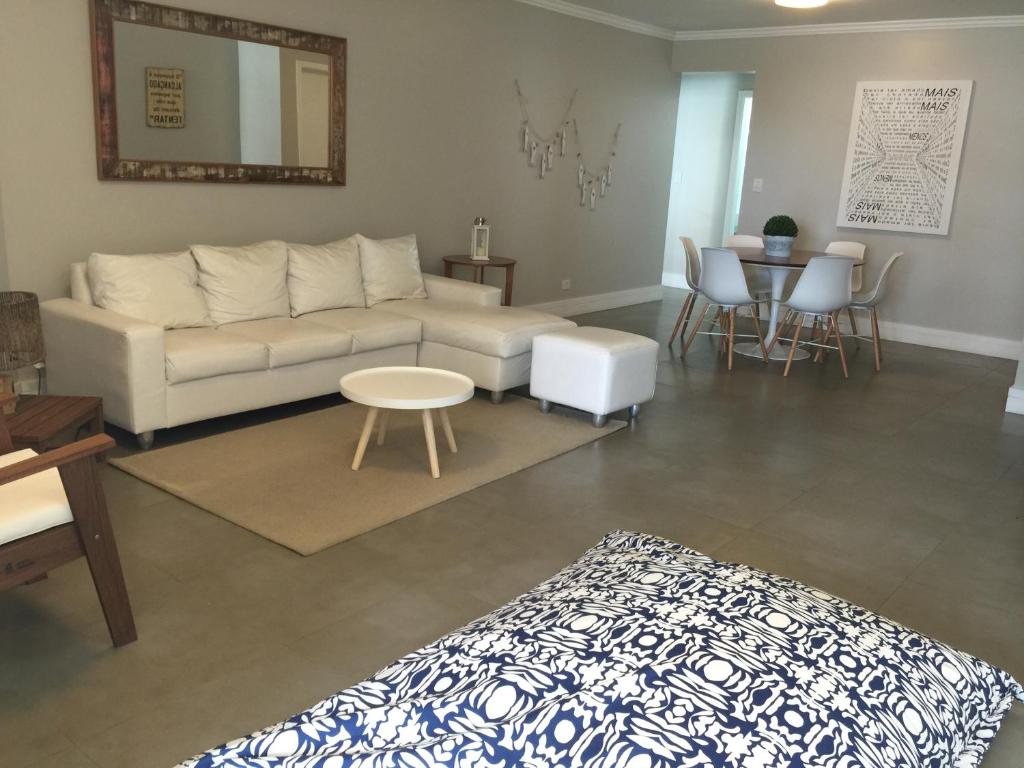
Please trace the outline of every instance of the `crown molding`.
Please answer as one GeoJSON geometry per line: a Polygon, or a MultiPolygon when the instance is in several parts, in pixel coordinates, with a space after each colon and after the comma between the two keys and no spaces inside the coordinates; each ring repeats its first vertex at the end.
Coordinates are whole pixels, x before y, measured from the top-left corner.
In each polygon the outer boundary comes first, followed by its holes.
{"type": "Polygon", "coordinates": [[[1019,27],[1024,26],[1024,15],[1006,15],[860,22],[707,30],[677,31],[590,8],[565,0],[514,0],[521,3],[626,31],[671,41],[689,41],[859,33],[1019,27]]]}
{"type": "Polygon", "coordinates": [[[641,22],[613,14],[596,10],[563,0],[515,0],[518,2],[562,14],[598,23],[603,25],[670,41],[676,39],[676,33],[672,30],[654,25],[641,22]]]}
{"type": "Polygon", "coordinates": [[[690,41],[838,34],[966,29],[1024,27],[1024,15],[995,16],[897,20],[885,21],[797,25],[753,28],[692,31],[676,31],[673,36],[674,41],[690,41]]]}

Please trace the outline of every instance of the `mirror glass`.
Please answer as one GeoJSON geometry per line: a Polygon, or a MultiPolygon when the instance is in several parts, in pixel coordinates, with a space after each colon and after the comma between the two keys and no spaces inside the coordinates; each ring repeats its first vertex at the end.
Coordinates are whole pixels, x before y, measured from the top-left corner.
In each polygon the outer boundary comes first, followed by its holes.
{"type": "Polygon", "coordinates": [[[331,64],[329,55],[309,51],[114,20],[114,67],[119,158],[127,160],[215,163],[323,168],[329,165],[331,126],[331,64]]]}

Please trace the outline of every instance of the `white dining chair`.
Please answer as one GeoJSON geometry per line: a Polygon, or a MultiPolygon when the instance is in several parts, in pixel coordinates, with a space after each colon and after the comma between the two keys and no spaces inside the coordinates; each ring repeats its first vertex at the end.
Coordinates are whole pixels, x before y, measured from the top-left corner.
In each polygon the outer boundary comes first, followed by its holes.
{"type": "Polygon", "coordinates": [[[810,339],[804,344],[816,347],[820,352],[835,348],[839,353],[844,380],[849,377],[842,336],[838,323],[838,314],[852,302],[851,280],[854,258],[835,256],[820,256],[810,259],[786,303],[788,311],[784,327],[772,342],[772,348],[777,344],[785,329],[791,325],[794,330],[784,375],[788,377],[805,321],[809,316],[814,318],[810,339]],[[836,347],[830,347],[827,343],[833,334],[836,340],[836,347]],[[821,330],[819,340],[814,340],[820,324],[821,330]]]}
{"type": "Polygon", "coordinates": [[[756,336],[760,346],[764,362],[768,363],[768,354],[761,330],[756,301],[750,292],[737,252],[728,249],[704,248],[701,252],[700,292],[707,302],[683,349],[684,356],[698,333],[722,337],[728,348],[728,370],[732,370],[735,338],[756,338],[748,334],[736,334],[735,326],[737,309],[744,306],[750,308],[754,323],[756,336]],[[701,326],[711,306],[718,306],[725,330],[700,331],[701,326]]]}
{"type": "MultiPolygon", "coordinates": [[[[825,254],[849,257],[855,259],[855,267],[852,274],[851,283],[852,292],[856,294],[862,290],[863,272],[866,250],[866,244],[850,241],[834,241],[829,243],[825,250],[825,254]],[[861,267],[857,268],[858,263],[861,267]]],[[[852,310],[848,310],[847,314],[851,325],[851,330],[854,337],[859,337],[855,316],[852,310]]]]}
{"type": "Polygon", "coordinates": [[[848,306],[849,311],[859,310],[869,312],[871,331],[871,337],[857,337],[871,341],[873,347],[876,372],[881,370],[882,357],[882,351],[878,319],[878,306],[885,297],[890,272],[895,262],[903,256],[903,252],[896,252],[889,259],[884,266],[874,287],[869,291],[854,295],[848,306]]]}
{"type": "MultiPolygon", "coordinates": [[[[771,280],[768,270],[749,265],[743,265],[743,269],[751,294],[761,302],[771,302],[772,291],[771,280]]],[[[728,249],[739,248],[764,248],[763,238],[756,236],[735,234],[726,238],[723,247],[728,249]]]]}
{"type": "Polygon", "coordinates": [[[678,336],[685,338],[687,326],[690,320],[696,302],[700,295],[699,281],[700,275],[700,257],[695,244],[691,238],[681,235],[680,240],[684,248],[685,268],[685,279],[689,293],[680,311],[668,343],[670,347],[678,336]]]}

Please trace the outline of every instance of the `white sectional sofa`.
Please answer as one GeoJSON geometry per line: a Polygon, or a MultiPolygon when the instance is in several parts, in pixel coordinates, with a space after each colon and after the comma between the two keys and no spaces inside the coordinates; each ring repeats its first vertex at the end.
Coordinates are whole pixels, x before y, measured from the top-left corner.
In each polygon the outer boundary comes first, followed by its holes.
{"type": "Polygon", "coordinates": [[[47,354],[47,386],[52,394],[89,394],[103,397],[105,419],[137,435],[141,446],[152,445],[154,430],[336,392],[341,375],[362,368],[393,365],[425,365],[467,374],[498,403],[504,391],[529,382],[532,341],[536,335],[573,326],[572,321],[525,309],[499,306],[501,292],[495,288],[423,274],[419,297],[378,301],[367,307],[328,308],[291,317],[295,309],[286,315],[192,327],[171,328],[97,306],[94,295],[96,284],[84,263],[71,265],[71,297],[43,302],[41,310],[47,354]]]}

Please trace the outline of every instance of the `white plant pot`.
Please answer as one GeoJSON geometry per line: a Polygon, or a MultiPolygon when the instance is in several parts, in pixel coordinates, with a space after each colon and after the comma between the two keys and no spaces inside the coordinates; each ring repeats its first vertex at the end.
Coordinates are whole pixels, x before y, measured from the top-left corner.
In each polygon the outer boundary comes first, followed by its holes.
{"type": "Polygon", "coordinates": [[[764,248],[766,256],[777,257],[789,257],[791,253],[792,248],[795,238],[783,236],[764,236],[764,248]]]}

